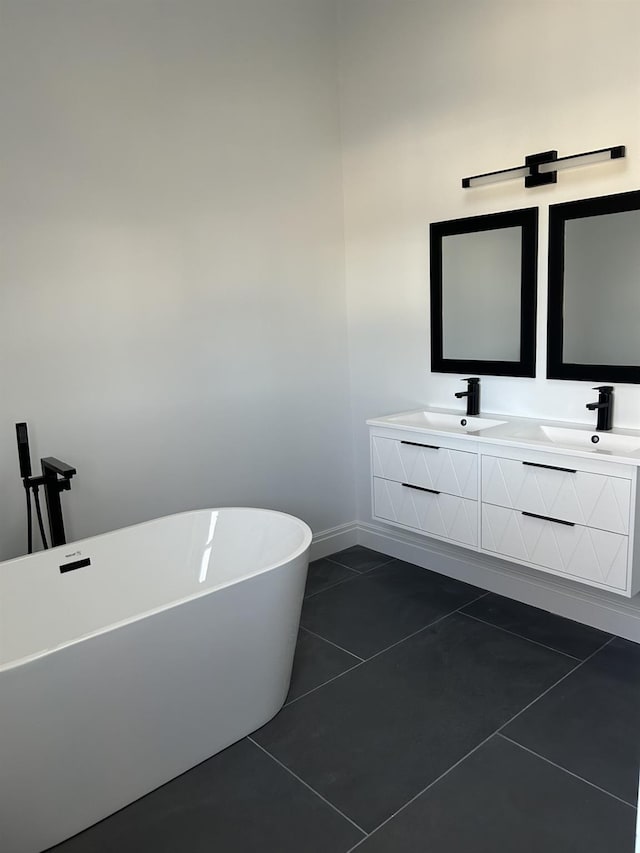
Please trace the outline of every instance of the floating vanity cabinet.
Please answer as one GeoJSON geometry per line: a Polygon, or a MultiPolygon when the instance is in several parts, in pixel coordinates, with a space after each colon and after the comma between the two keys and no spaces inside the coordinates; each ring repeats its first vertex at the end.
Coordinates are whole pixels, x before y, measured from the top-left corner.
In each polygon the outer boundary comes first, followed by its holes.
{"type": "Polygon", "coordinates": [[[618,457],[611,461],[607,453],[573,452],[552,447],[540,449],[526,446],[526,442],[501,440],[496,429],[464,434],[420,431],[386,425],[383,418],[370,422],[373,515],[374,519],[542,571],[630,597],[640,590],[640,571],[633,572],[634,562],[640,566],[640,542],[634,546],[637,523],[636,486],[638,463],[618,457]]]}
{"type": "Polygon", "coordinates": [[[474,446],[451,437],[415,435],[408,433],[384,435],[384,431],[371,437],[374,516],[407,528],[461,544],[477,547],[478,539],[478,451],[474,446]]]}
{"type": "Polygon", "coordinates": [[[629,587],[631,506],[635,468],[596,460],[522,450],[511,451],[509,457],[495,455],[495,449],[483,449],[481,456],[481,550],[612,591],[625,593],[629,587]]]}

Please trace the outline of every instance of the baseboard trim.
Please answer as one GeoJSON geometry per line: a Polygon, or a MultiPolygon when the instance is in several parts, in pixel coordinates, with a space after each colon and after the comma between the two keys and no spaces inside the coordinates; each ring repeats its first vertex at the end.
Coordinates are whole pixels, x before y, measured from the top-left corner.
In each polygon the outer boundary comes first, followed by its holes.
{"type": "Polygon", "coordinates": [[[358,523],[354,521],[321,531],[313,535],[310,551],[310,560],[316,560],[357,544],[358,544],[358,523]]]}
{"type": "Polygon", "coordinates": [[[494,592],[636,642],[640,643],[640,595],[632,599],[624,599],[609,593],[591,590],[558,578],[436,540],[364,522],[345,526],[351,532],[351,526],[356,529],[357,543],[388,555],[481,587],[494,592]]]}

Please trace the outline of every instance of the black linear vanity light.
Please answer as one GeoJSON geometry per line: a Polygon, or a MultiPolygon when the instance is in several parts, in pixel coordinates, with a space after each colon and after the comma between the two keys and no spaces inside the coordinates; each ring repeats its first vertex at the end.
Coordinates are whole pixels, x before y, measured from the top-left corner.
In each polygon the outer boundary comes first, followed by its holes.
{"type": "Polygon", "coordinates": [[[626,156],[626,146],[620,145],[558,158],[557,151],[553,150],[526,156],[524,165],[517,167],[482,174],[468,177],[462,179],[462,188],[468,188],[523,177],[525,181],[525,188],[557,183],[557,171],[604,161],[622,158],[626,156]]]}

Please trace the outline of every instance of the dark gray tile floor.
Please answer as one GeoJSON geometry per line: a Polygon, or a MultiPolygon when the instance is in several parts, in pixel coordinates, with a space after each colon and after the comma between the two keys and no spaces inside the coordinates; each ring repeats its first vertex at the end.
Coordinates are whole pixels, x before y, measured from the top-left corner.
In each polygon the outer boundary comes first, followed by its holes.
{"type": "Polygon", "coordinates": [[[367,658],[451,612],[471,602],[484,593],[481,589],[424,570],[408,563],[394,561],[369,571],[346,583],[336,585],[319,595],[309,597],[304,603],[301,620],[304,627],[363,658],[367,658]]]}
{"type": "Polygon", "coordinates": [[[306,589],[306,598],[327,589],[343,581],[359,577],[359,573],[327,559],[319,559],[310,565],[306,589]]]}
{"type": "Polygon", "coordinates": [[[391,558],[361,546],[353,546],[329,557],[316,560],[310,564],[306,592],[306,598],[348,579],[353,579],[366,572],[391,562],[391,558]]]}
{"type": "Polygon", "coordinates": [[[362,853],[499,853],[541,853],[545,851],[580,853],[587,851],[631,851],[635,814],[632,809],[588,786],[576,778],[524,751],[497,735],[493,737],[438,783],[420,796],[392,820],[357,848],[362,853]]]}
{"type": "Polygon", "coordinates": [[[462,609],[464,613],[517,634],[522,637],[582,660],[597,651],[611,636],[601,631],[494,594],[489,594],[462,609]]]}
{"type": "Polygon", "coordinates": [[[290,689],[287,699],[288,703],[336,677],[361,662],[362,659],[340,649],[301,627],[299,632],[290,689]]]}
{"type": "Polygon", "coordinates": [[[254,735],[255,740],[368,832],[374,828],[575,666],[572,660],[455,613],[327,685],[284,709],[273,721],[254,735]]]}
{"type": "Polygon", "coordinates": [[[93,827],[54,849],[66,853],[147,853],[214,853],[253,853],[261,850],[297,853],[308,850],[320,853],[330,850],[347,850],[362,838],[362,834],[250,740],[245,739],[93,827]]]}
{"type": "Polygon", "coordinates": [[[455,853],[508,851],[558,853],[632,853],[640,750],[640,646],[356,546],[311,564],[291,686],[285,708],[264,728],[54,850],[58,853],[97,853],[138,851],[320,853],[455,853]]]}
{"type": "Polygon", "coordinates": [[[329,560],[358,572],[366,572],[391,561],[390,557],[371,550],[359,545],[357,545],[336,553],[327,558],[329,560]]]}
{"type": "Polygon", "coordinates": [[[615,639],[564,682],[506,728],[505,735],[630,803],[636,803],[640,757],[640,646],[620,639],[615,639]]]}

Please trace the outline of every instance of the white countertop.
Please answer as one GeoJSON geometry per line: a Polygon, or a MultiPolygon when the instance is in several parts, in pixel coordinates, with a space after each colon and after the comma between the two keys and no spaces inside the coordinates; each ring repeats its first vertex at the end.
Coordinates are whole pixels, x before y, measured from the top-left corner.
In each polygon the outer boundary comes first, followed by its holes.
{"type": "Polygon", "coordinates": [[[597,432],[594,426],[558,421],[550,421],[488,413],[482,413],[476,418],[466,415],[464,411],[431,407],[367,419],[368,426],[390,428],[426,434],[443,435],[490,444],[550,451],[567,455],[640,466],[640,430],[617,429],[597,432]]]}

